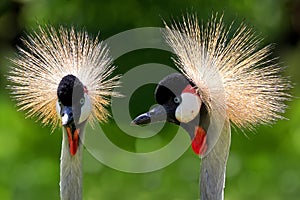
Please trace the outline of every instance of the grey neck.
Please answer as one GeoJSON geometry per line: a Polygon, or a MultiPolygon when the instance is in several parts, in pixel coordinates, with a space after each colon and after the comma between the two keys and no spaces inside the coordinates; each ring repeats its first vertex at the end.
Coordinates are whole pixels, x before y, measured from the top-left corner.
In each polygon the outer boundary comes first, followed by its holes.
{"type": "Polygon", "coordinates": [[[82,131],[80,135],[80,139],[79,146],[75,155],[71,156],[69,149],[68,137],[66,132],[64,128],[63,129],[63,135],[61,155],[60,170],[60,196],[62,200],[82,200],[82,161],[83,147],[82,140],[84,137],[84,129],[82,129],[82,131]]]}
{"type": "Polygon", "coordinates": [[[221,134],[217,142],[211,151],[202,159],[200,177],[200,188],[201,200],[223,200],[224,198],[225,179],[226,171],[226,166],[229,153],[231,139],[231,135],[230,124],[229,120],[226,120],[221,134]]]}

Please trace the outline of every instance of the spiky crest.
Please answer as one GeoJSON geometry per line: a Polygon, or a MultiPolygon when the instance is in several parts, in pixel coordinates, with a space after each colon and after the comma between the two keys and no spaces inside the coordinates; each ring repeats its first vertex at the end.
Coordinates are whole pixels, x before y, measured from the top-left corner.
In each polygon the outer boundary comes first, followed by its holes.
{"type": "Polygon", "coordinates": [[[115,68],[112,64],[112,60],[109,55],[109,49],[101,42],[97,38],[93,39],[84,31],[80,31],[76,32],[74,28],[67,28],[61,27],[57,29],[51,26],[39,26],[38,30],[28,35],[27,39],[23,39],[24,48],[18,47],[19,53],[15,59],[11,59],[13,64],[8,78],[13,84],[9,86],[15,99],[18,101],[19,110],[27,110],[27,117],[36,117],[45,125],[51,124],[53,129],[58,125],[59,119],[56,112],[56,105],[57,97],[56,92],[59,83],[64,76],[71,74],[75,76],[86,86],[93,105],[92,116],[88,119],[91,123],[96,120],[103,121],[107,120],[109,113],[105,107],[110,104],[110,96],[120,96],[112,90],[119,85],[119,76],[110,77],[115,68]]]}
{"type": "Polygon", "coordinates": [[[170,26],[165,24],[166,28],[165,37],[167,42],[175,52],[176,58],[174,59],[177,66],[185,76],[195,83],[198,88],[200,96],[210,109],[218,109],[220,113],[224,110],[228,118],[239,128],[248,128],[252,129],[256,124],[267,124],[284,117],[280,116],[286,109],[285,101],[291,98],[287,92],[291,87],[289,80],[280,74],[283,68],[278,64],[277,59],[270,58],[271,50],[271,45],[260,48],[261,39],[256,36],[251,29],[242,23],[234,32],[233,36],[230,35],[232,27],[226,28],[223,23],[223,16],[219,17],[216,13],[206,25],[199,25],[196,15],[189,15],[183,18],[183,23],[174,23],[170,26]]]}

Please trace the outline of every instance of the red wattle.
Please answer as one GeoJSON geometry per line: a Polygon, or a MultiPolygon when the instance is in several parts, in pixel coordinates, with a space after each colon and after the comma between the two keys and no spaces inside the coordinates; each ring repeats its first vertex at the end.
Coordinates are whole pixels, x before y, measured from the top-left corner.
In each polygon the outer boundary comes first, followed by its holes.
{"type": "Polygon", "coordinates": [[[78,129],[75,130],[72,136],[71,130],[72,129],[68,127],[66,128],[68,135],[69,147],[70,153],[73,157],[76,153],[78,148],[79,134],[80,130],[78,129]]]}
{"type": "Polygon", "coordinates": [[[206,139],[206,133],[204,129],[202,127],[198,126],[195,129],[195,135],[192,141],[192,143],[191,145],[194,152],[198,155],[204,155],[204,152],[205,154],[207,148],[206,139]]]}

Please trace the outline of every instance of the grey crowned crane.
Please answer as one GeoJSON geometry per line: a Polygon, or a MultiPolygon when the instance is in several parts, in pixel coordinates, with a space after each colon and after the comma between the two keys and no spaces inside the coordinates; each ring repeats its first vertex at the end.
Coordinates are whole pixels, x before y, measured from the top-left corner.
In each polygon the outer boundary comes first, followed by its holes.
{"type": "Polygon", "coordinates": [[[18,101],[19,110],[27,110],[27,117],[36,117],[45,125],[52,125],[53,130],[60,124],[63,130],[61,156],[60,169],[60,197],[64,200],[78,200],[82,199],[82,155],[84,135],[84,130],[87,123],[93,123],[97,121],[104,122],[108,119],[109,113],[105,107],[110,103],[110,96],[119,96],[112,90],[119,85],[119,76],[111,77],[114,67],[107,48],[97,38],[93,39],[84,31],[76,32],[73,27],[69,29],[61,27],[57,30],[51,26],[42,27],[40,26],[38,31],[33,32],[33,34],[28,35],[27,39],[23,39],[23,47],[18,47],[19,53],[17,57],[11,60],[13,64],[8,78],[12,83],[9,87],[11,88],[13,97],[18,101]]]}
{"type": "Polygon", "coordinates": [[[226,28],[223,23],[222,17],[213,16],[211,20],[205,25],[199,25],[196,16],[188,16],[183,18],[183,24],[175,23],[170,26],[166,25],[165,38],[175,54],[174,60],[177,67],[182,73],[171,74],[159,82],[155,92],[155,99],[159,105],[135,118],[131,123],[139,125],[165,120],[180,125],[188,132],[192,140],[191,145],[194,152],[202,158],[200,177],[200,195],[202,200],[219,200],[224,199],[226,165],[230,147],[231,137],[231,123],[239,128],[253,130],[257,125],[270,123],[283,118],[281,114],[285,111],[286,106],[284,102],[291,98],[287,92],[291,86],[288,79],[280,75],[282,68],[275,60],[269,57],[271,53],[271,46],[259,47],[261,39],[257,38],[252,31],[243,24],[236,29],[231,37],[231,28],[226,28]]]}

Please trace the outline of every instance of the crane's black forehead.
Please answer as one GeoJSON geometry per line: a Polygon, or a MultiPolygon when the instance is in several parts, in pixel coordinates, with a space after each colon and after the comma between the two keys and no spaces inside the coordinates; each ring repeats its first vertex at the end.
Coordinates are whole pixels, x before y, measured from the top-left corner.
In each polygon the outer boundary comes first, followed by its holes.
{"type": "Polygon", "coordinates": [[[186,86],[190,84],[193,86],[195,85],[188,80],[187,80],[185,76],[179,73],[174,73],[167,76],[159,82],[159,83],[155,91],[155,97],[158,104],[163,104],[169,100],[171,98],[177,96],[179,96],[186,87],[186,86]]]}
{"type": "Polygon", "coordinates": [[[72,106],[72,102],[75,103],[80,101],[80,100],[84,95],[84,86],[76,76],[70,74],[63,77],[58,86],[57,93],[58,98],[61,103],[65,106],[72,106]]]}

